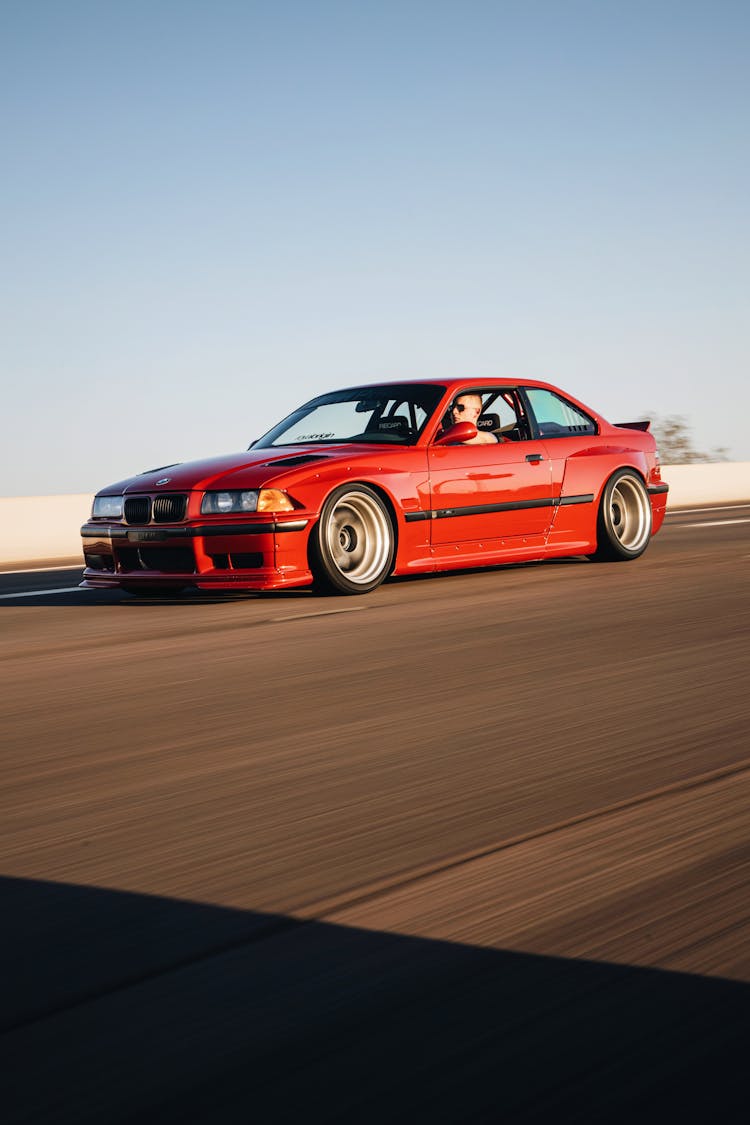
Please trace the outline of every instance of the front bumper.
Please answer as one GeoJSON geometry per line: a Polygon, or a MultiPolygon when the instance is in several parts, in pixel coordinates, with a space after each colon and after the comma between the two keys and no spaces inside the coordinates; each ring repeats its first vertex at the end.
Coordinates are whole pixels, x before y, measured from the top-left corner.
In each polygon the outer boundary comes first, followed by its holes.
{"type": "Polygon", "coordinates": [[[138,526],[92,521],[82,527],[83,552],[86,564],[82,586],[99,588],[177,587],[192,586],[199,588],[264,590],[309,583],[312,579],[307,560],[308,517],[261,519],[254,522],[232,523],[200,523],[170,526],[138,526]]]}

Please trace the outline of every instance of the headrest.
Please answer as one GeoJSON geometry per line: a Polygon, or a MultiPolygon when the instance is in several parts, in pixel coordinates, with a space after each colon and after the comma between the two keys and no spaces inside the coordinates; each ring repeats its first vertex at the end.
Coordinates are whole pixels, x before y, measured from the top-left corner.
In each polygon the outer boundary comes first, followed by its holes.
{"type": "Polygon", "coordinates": [[[495,413],[481,414],[476,423],[478,430],[485,431],[492,431],[499,430],[501,426],[499,415],[495,413]]]}

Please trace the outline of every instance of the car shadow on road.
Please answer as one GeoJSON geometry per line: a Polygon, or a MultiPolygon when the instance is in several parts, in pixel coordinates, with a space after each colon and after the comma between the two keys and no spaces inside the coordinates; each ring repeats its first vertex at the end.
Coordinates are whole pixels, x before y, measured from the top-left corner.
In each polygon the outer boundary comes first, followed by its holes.
{"type": "Polygon", "coordinates": [[[356,1122],[430,1121],[447,1122],[745,1120],[745,1072],[750,986],[736,981],[489,949],[257,912],[67,884],[5,878],[0,880],[2,915],[2,1056],[9,1082],[3,1097],[4,1125],[26,1122],[294,1122],[305,1120],[356,1122]]]}
{"type": "MultiPolygon", "coordinates": [[[[301,600],[323,604],[342,600],[342,596],[307,587],[262,591],[232,590],[200,590],[192,587],[170,592],[138,594],[116,589],[77,588],[55,589],[31,591],[21,588],[16,595],[6,590],[11,577],[0,574],[0,608],[64,607],[87,608],[107,606],[148,609],[170,607],[180,610],[215,605],[222,605],[264,600],[280,602],[301,600]]],[[[582,556],[473,567],[393,576],[386,580],[383,588],[425,584],[436,581],[459,581],[464,578],[500,571],[509,572],[541,567],[574,565],[589,562],[582,556]]],[[[47,582],[66,580],[51,578],[47,582]]]]}
{"type": "Polygon", "coordinates": [[[151,609],[168,607],[184,611],[203,606],[231,604],[270,599],[278,601],[313,598],[311,591],[305,589],[263,592],[241,591],[228,591],[223,593],[205,592],[197,590],[185,590],[172,595],[160,594],[141,596],[118,590],[81,589],[51,593],[41,591],[16,595],[6,594],[0,602],[0,611],[4,608],[70,607],[79,608],[100,608],[104,606],[114,606],[147,611],[151,609]]]}

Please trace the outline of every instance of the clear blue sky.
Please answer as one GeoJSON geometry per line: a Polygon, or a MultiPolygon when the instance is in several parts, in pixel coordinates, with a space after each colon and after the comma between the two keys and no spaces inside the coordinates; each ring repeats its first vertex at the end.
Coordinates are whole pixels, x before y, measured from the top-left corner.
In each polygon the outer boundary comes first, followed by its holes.
{"type": "Polygon", "coordinates": [[[516,0],[0,0],[0,83],[2,98],[0,369],[2,383],[0,495],[89,491],[151,466],[241,448],[308,396],[359,381],[457,375],[538,377],[560,384],[616,422],[653,412],[686,414],[698,449],[726,445],[735,459],[750,459],[750,239],[749,235],[750,5],[746,0],[516,0]]]}

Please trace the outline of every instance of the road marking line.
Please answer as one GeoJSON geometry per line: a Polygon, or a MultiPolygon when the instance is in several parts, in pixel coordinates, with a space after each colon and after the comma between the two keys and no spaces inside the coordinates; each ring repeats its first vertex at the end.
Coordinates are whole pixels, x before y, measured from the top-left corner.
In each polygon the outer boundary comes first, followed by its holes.
{"type": "Polygon", "coordinates": [[[700,522],[676,525],[675,529],[681,528],[686,529],[709,528],[750,523],[750,517],[743,519],[735,519],[714,521],[700,522]]]}
{"type": "Polygon", "coordinates": [[[52,589],[48,590],[38,590],[4,594],[0,595],[0,599],[22,598],[26,597],[45,596],[56,594],[71,592],[80,592],[81,587],[77,586],[76,587],[52,589]]]}
{"type": "Polygon", "coordinates": [[[295,621],[310,618],[362,611],[371,608],[370,606],[358,606],[345,609],[332,609],[316,611],[284,617],[276,617],[268,619],[273,623],[295,621]]]}
{"type": "Polygon", "coordinates": [[[705,512],[726,511],[741,510],[750,506],[750,501],[737,504],[716,506],[699,508],[685,509],[681,509],[677,508],[668,510],[666,516],[671,517],[687,514],[700,514],[705,512]]]}

